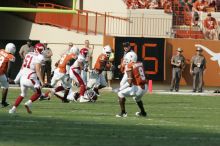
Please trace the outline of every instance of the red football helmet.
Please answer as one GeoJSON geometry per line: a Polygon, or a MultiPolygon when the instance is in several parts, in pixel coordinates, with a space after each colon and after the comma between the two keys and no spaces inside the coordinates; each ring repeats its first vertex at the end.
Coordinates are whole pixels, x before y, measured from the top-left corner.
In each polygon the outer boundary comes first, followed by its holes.
{"type": "Polygon", "coordinates": [[[35,46],[34,51],[37,53],[42,54],[42,53],[44,50],[44,45],[41,43],[37,43],[35,46]]]}
{"type": "Polygon", "coordinates": [[[87,48],[83,48],[80,50],[80,54],[85,57],[87,56],[88,52],[89,52],[87,48]]]}

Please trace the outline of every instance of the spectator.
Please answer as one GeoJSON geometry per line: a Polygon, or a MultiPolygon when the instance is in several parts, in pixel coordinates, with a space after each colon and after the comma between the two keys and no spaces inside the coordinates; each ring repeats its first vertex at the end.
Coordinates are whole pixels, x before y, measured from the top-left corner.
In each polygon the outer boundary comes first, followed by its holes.
{"type": "Polygon", "coordinates": [[[198,25],[201,13],[206,11],[206,9],[208,6],[208,2],[205,0],[198,0],[194,2],[193,5],[192,12],[193,10],[193,22],[194,24],[192,25],[197,26],[198,25]]]}
{"type": "Polygon", "coordinates": [[[137,0],[131,0],[131,2],[129,8],[132,9],[137,9],[139,7],[138,2],[137,0]]]}
{"type": "Polygon", "coordinates": [[[19,54],[23,61],[23,59],[24,59],[26,54],[30,52],[34,52],[34,48],[33,48],[31,40],[29,40],[28,39],[27,44],[23,45],[20,49],[19,54]]]}
{"type": "Polygon", "coordinates": [[[217,29],[218,25],[216,19],[213,17],[211,17],[211,13],[209,13],[208,12],[207,17],[204,21],[203,23],[205,30],[205,36],[206,38],[211,40],[216,39],[217,39],[217,29]]]}
{"type": "Polygon", "coordinates": [[[155,9],[159,7],[159,4],[157,0],[152,0],[149,4],[149,9],[155,9]]]}
{"type": "Polygon", "coordinates": [[[208,6],[208,2],[205,0],[199,0],[195,1],[195,3],[193,5],[194,12],[195,11],[197,12],[202,11],[206,11],[206,9],[208,6]]]}
{"type": "Polygon", "coordinates": [[[43,81],[45,81],[45,73],[47,77],[47,81],[46,84],[49,85],[50,85],[51,81],[51,69],[52,71],[51,67],[52,63],[52,59],[51,58],[53,54],[51,49],[48,47],[46,46],[48,46],[47,42],[44,42],[43,44],[45,47],[43,54],[44,58],[44,62],[41,67],[41,70],[43,81]]]}
{"type": "Polygon", "coordinates": [[[164,9],[164,12],[167,13],[172,13],[172,4],[171,0],[165,0],[163,4],[162,5],[164,9]]]}
{"type": "Polygon", "coordinates": [[[148,5],[149,1],[147,0],[138,0],[139,5],[140,6],[138,7],[143,9],[148,8],[148,5]]]}

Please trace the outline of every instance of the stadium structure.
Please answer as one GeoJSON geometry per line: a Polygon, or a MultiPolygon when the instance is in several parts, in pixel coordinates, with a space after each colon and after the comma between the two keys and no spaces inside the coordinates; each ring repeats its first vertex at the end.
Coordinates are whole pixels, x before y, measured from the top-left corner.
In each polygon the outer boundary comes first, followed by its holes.
{"type": "MultiPolygon", "coordinates": [[[[218,53],[218,47],[219,43],[216,39],[211,41],[205,40],[204,33],[204,27],[201,22],[206,18],[207,12],[201,13],[200,23],[198,27],[193,26],[191,11],[187,9],[177,0],[172,0],[172,11],[168,11],[164,8],[156,9],[128,9],[124,0],[111,0],[111,2],[107,2],[103,0],[42,0],[9,0],[5,1],[0,1],[0,16],[1,20],[0,27],[4,29],[0,29],[1,48],[6,43],[3,41],[17,40],[17,46],[20,47],[24,40],[29,39],[39,41],[47,41],[54,52],[53,63],[56,63],[69,41],[82,47],[84,39],[88,39],[93,45],[95,53],[93,59],[95,60],[103,45],[108,44],[114,49],[117,55],[121,55],[122,42],[129,41],[133,47],[144,60],[147,73],[151,79],[167,83],[169,83],[171,78],[170,75],[171,70],[170,61],[172,55],[178,47],[182,47],[186,56],[186,69],[183,74],[183,78],[180,84],[188,85],[192,85],[190,73],[188,73],[191,56],[194,52],[196,43],[206,44],[212,51],[218,53]],[[48,12],[40,11],[42,9],[48,12]]],[[[219,66],[217,62],[208,59],[207,64],[207,71],[204,80],[205,85],[212,86],[219,86],[216,84],[220,81],[219,74],[219,66]],[[208,77],[212,75],[212,80],[208,77]]],[[[220,14],[217,12],[211,12],[218,22],[220,18],[220,14]]],[[[206,58],[211,58],[210,54],[205,53],[206,58]]],[[[15,67],[15,73],[20,69],[15,67]]],[[[116,59],[116,66],[120,61],[116,59]]],[[[211,8],[207,11],[214,11],[211,8]]],[[[218,2],[216,9],[218,11],[218,2]]]]}

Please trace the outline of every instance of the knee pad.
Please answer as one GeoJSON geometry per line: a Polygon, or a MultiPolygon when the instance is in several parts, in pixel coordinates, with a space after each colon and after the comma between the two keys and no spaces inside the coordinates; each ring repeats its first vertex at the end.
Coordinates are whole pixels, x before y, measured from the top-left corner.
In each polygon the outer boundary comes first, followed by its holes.
{"type": "Polygon", "coordinates": [[[134,99],[133,100],[136,102],[142,101],[141,100],[141,96],[136,96],[132,98],[134,99]]]}
{"type": "Polygon", "coordinates": [[[118,92],[118,97],[120,98],[124,98],[124,94],[123,96],[122,92],[118,92]]]}

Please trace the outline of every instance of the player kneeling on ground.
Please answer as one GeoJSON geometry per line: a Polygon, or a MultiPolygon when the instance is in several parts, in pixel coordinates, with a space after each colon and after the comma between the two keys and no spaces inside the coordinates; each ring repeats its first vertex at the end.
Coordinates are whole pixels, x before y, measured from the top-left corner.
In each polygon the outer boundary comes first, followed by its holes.
{"type": "Polygon", "coordinates": [[[121,113],[117,114],[116,117],[127,117],[127,114],[125,108],[125,101],[126,101],[125,97],[133,96],[133,98],[136,102],[140,110],[140,112],[137,112],[136,115],[137,116],[147,117],[147,113],[145,111],[142,100],[141,101],[142,96],[146,93],[147,89],[145,73],[144,68],[142,62],[137,62],[137,56],[134,52],[130,52],[126,54],[125,58],[125,62],[127,65],[125,72],[127,75],[127,82],[122,86],[120,86],[118,93],[119,102],[121,110],[121,113]]]}
{"type": "Polygon", "coordinates": [[[36,101],[41,95],[42,94],[41,90],[41,86],[44,86],[44,83],[42,79],[41,72],[41,65],[44,59],[42,53],[44,50],[44,45],[40,43],[39,43],[35,45],[34,52],[29,52],[25,57],[22,66],[22,75],[20,81],[21,94],[17,98],[14,105],[9,111],[10,114],[12,114],[16,112],[16,109],[22,101],[24,97],[26,97],[28,87],[29,88],[30,88],[35,92],[27,102],[25,102],[25,108],[26,108],[28,113],[32,113],[30,108],[32,104],[32,102],[36,101]]]}

